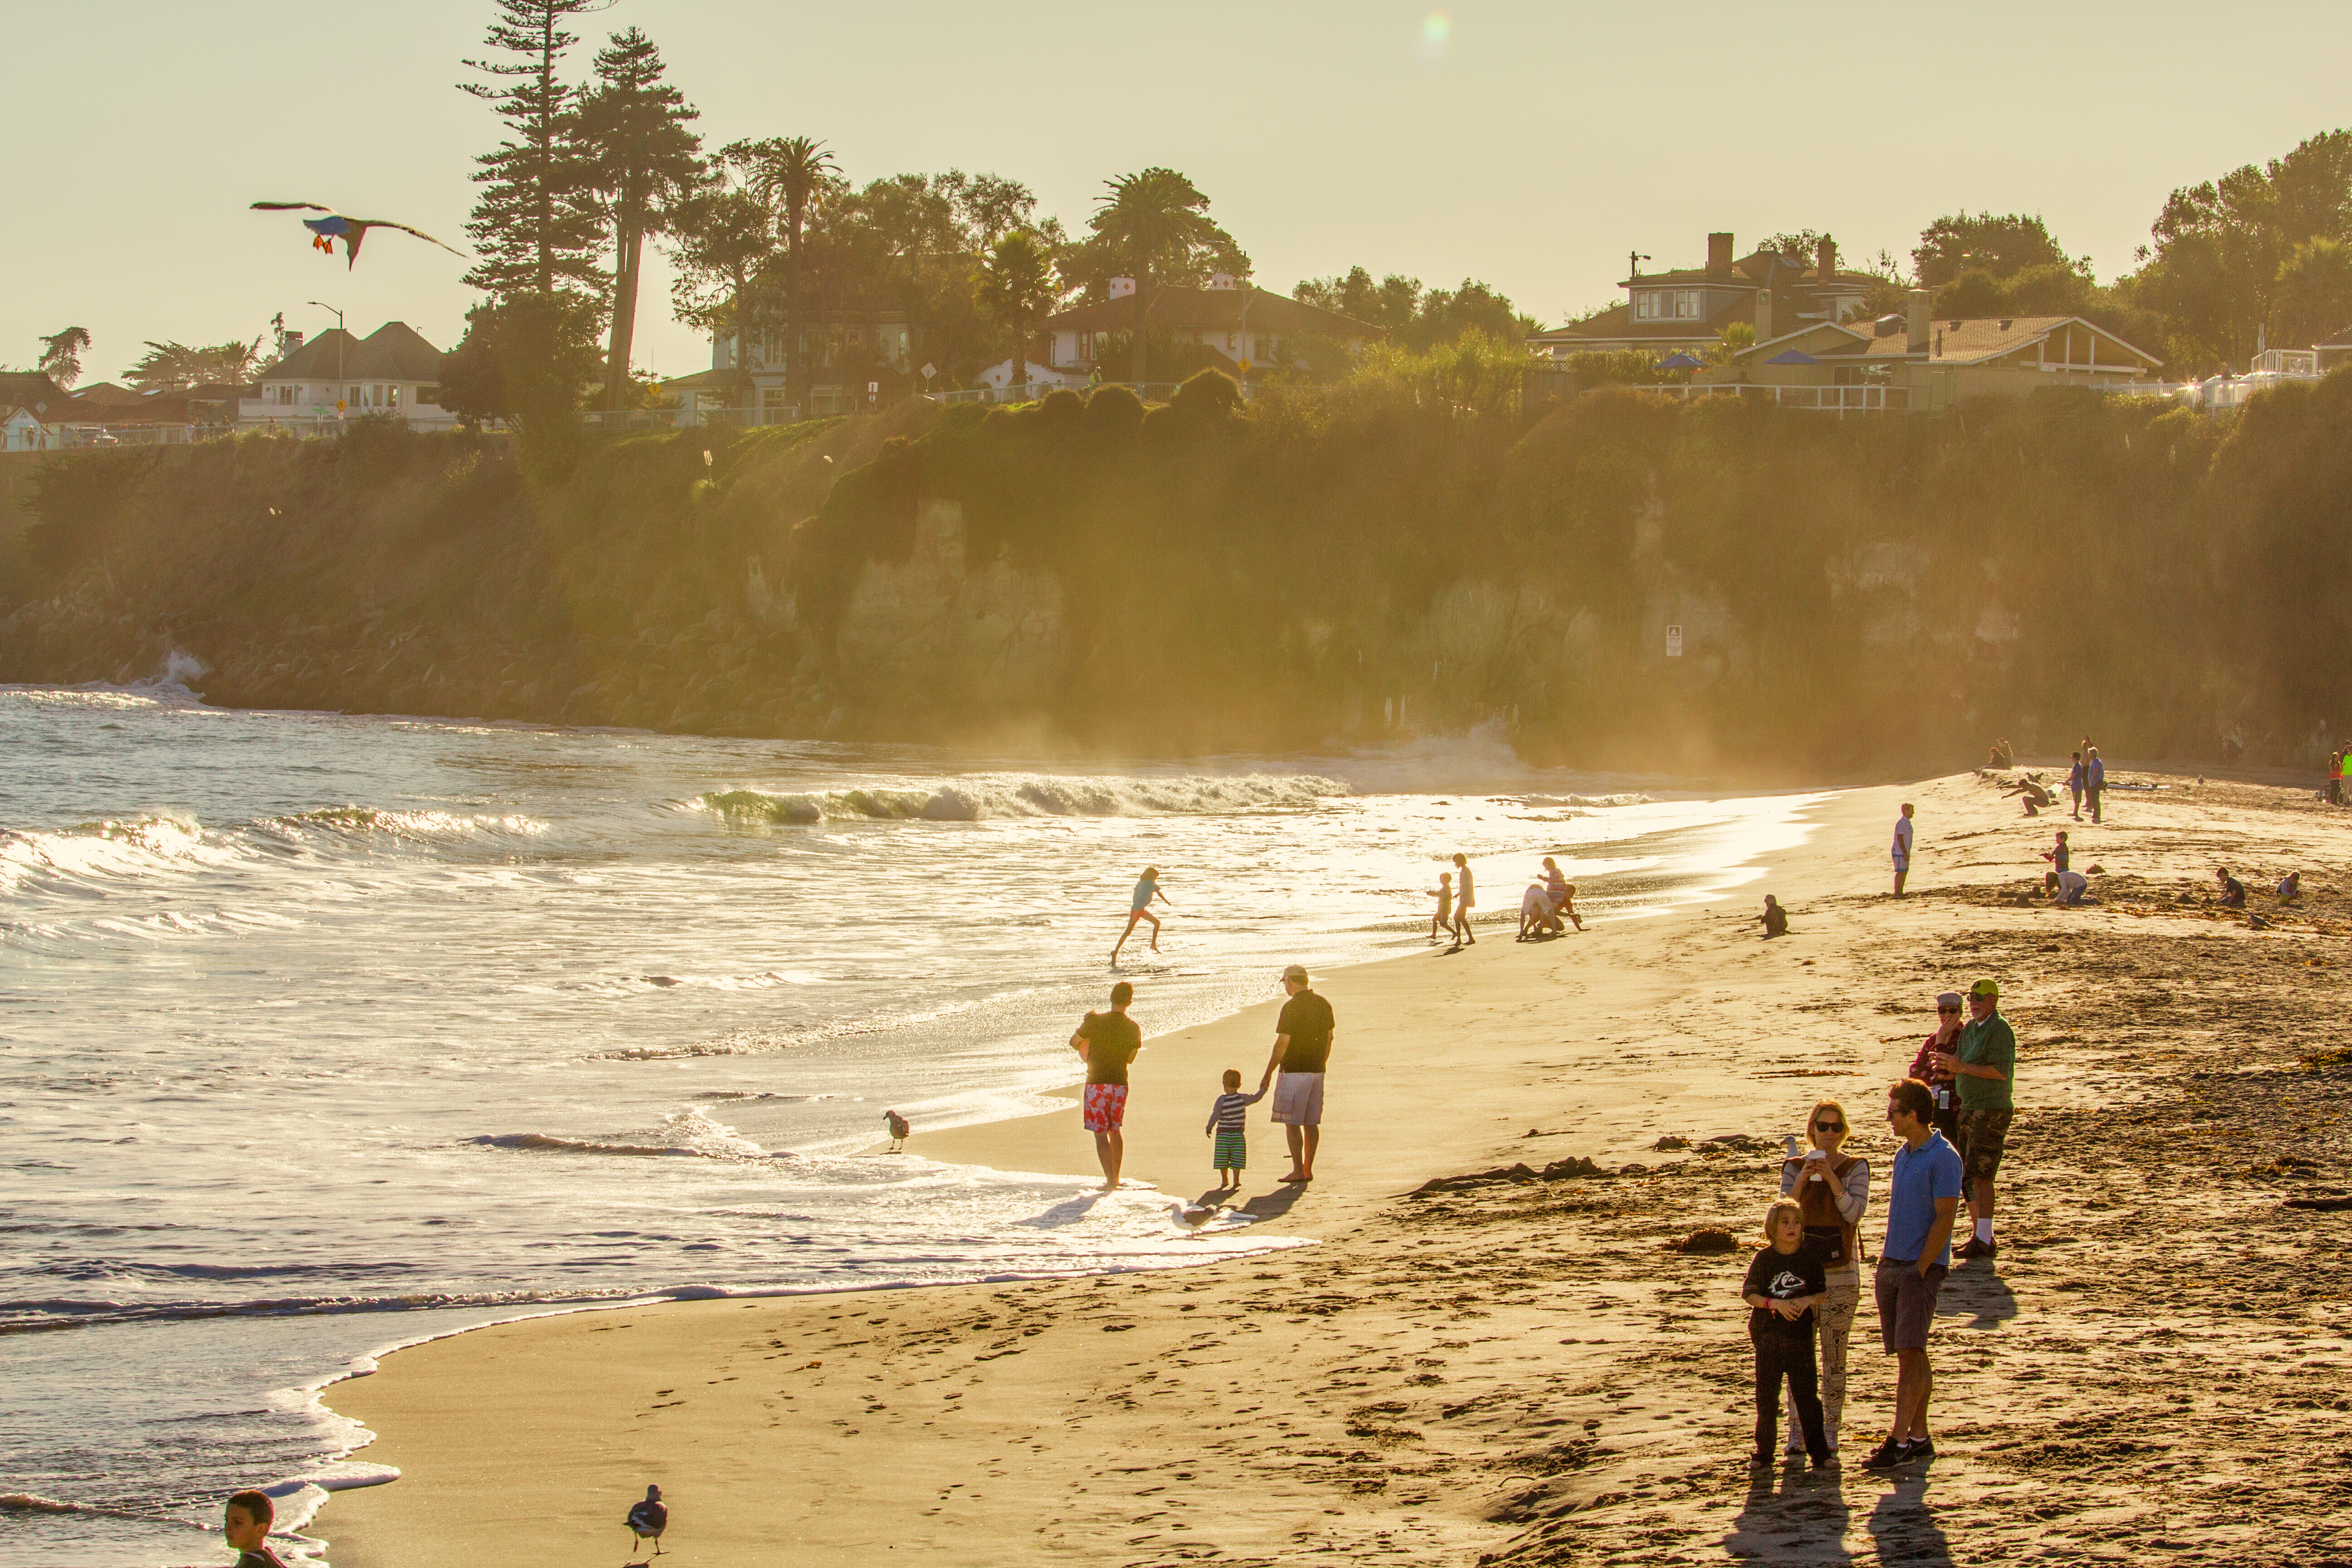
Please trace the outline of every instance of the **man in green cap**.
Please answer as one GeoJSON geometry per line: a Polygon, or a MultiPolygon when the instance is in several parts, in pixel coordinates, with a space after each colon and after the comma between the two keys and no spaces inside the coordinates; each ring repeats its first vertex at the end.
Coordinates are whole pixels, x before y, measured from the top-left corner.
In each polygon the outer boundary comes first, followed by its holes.
{"type": "Polygon", "coordinates": [[[1993,1225],[1996,1178],[2013,1114],[2013,1088],[2017,1047],[2013,1028],[1997,1011],[2000,991],[1997,982],[1986,977],[1972,984],[1967,995],[1971,1020],[1962,1026],[1953,1053],[1937,1053],[1937,1066],[1952,1073],[1968,1199],[1974,1226],[1974,1237],[1955,1253],[1960,1258],[1995,1257],[1993,1225]]]}

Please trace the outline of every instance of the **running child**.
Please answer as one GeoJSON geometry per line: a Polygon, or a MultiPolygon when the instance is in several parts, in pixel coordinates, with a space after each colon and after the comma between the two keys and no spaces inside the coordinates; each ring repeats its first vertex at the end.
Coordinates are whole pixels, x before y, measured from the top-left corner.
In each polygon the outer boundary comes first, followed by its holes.
{"type": "Polygon", "coordinates": [[[1149,906],[1156,898],[1160,902],[1172,905],[1159,889],[1157,868],[1147,868],[1133,890],[1130,913],[1125,929],[1114,950],[1110,962],[1115,965],[1125,942],[1131,935],[1139,921],[1149,921],[1152,928],[1150,950],[1158,952],[1157,939],[1160,930],[1160,920],[1150,911],[1149,906]]]}
{"type": "Polygon", "coordinates": [[[1438,888],[1433,891],[1436,902],[1429,936],[1429,940],[1436,940],[1442,930],[1450,933],[1453,928],[1452,910],[1453,893],[1451,873],[1442,873],[1438,888]]]}
{"type": "Polygon", "coordinates": [[[1816,1470],[1832,1462],[1819,1395],[1815,1341],[1816,1310],[1827,1299],[1826,1275],[1820,1258],[1805,1246],[1803,1211],[1797,1201],[1780,1197],[1769,1205],[1764,1223],[1765,1246],[1754,1255],[1743,1280],[1740,1298],[1751,1309],[1748,1330],[1755,1354],[1756,1443],[1750,1464],[1763,1468],[1774,1462],[1783,1378],[1796,1406],[1806,1449],[1816,1470]]]}
{"type": "Polygon", "coordinates": [[[1242,1075],[1237,1069],[1227,1069],[1223,1076],[1223,1092],[1214,1100],[1205,1132],[1214,1138],[1213,1157],[1221,1188],[1238,1188],[1246,1164],[1245,1110],[1268,1093],[1266,1086],[1252,1095],[1240,1092],[1242,1075]]]}

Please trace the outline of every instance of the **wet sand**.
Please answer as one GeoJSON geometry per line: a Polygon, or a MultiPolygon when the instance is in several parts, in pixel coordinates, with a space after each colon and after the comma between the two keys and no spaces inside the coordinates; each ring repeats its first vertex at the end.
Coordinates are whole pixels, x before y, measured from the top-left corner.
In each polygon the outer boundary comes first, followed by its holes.
{"type": "MultiPolygon", "coordinates": [[[[1318,981],[1340,1018],[1317,1184],[1280,1189],[1279,1137],[1257,1111],[1244,1201],[1269,1229],[1318,1244],[1198,1268],[1037,1283],[674,1305],[510,1324],[402,1352],[329,1400],[382,1435],[366,1458],[402,1468],[403,1482],[337,1497],[320,1520],[339,1568],[382,1568],[439,1557],[593,1562],[627,1545],[620,1514],[654,1480],[674,1508],[667,1560],[690,1563],[1966,1563],[2026,1558],[2274,1563],[2352,1538],[2347,1142],[2352,1084],[2352,822],[2296,790],[2225,784],[2110,794],[2105,826],[2026,818],[1990,784],[1964,777],[1833,797],[1750,899],[1522,947],[1491,928],[1475,949],[1343,970],[1318,981]],[[1936,1330],[1937,1459],[1884,1479],[1859,1465],[1890,1414],[1893,1368],[1858,1322],[1841,1471],[1749,1477],[1748,1358],[1736,1289],[1753,1228],[1776,1184],[1776,1142],[1820,1093],[1842,1096],[1878,1173],[1864,1251],[1883,1229],[1884,1089],[1931,1026],[1933,994],[1996,975],[2023,1048],[1997,1259],[1955,1269],[1936,1330]],[[2051,827],[2067,826],[2102,906],[2059,911],[2033,898],[2051,827]],[[2254,892],[2264,930],[2208,904],[2217,859],[2259,890],[2299,867],[2308,891],[2298,910],[2254,892]],[[1920,805],[1912,898],[1891,900],[1885,848],[1900,798],[1920,805]],[[1748,917],[1768,889],[1792,910],[1792,934],[1767,943],[1748,917]],[[1673,1244],[1710,1226],[1742,1237],[1735,1254],[1683,1253],[1673,1244]],[[1575,1158],[1611,1174],[1544,1174],[1575,1158]]],[[[1136,1067],[1128,1173],[1190,1198],[1212,1184],[1202,1122],[1219,1069],[1263,1066],[1276,991],[1264,1008],[1152,1043],[1136,1067]]],[[[1080,1175],[1095,1168],[1075,1110],[914,1141],[921,1154],[1080,1175]]]]}

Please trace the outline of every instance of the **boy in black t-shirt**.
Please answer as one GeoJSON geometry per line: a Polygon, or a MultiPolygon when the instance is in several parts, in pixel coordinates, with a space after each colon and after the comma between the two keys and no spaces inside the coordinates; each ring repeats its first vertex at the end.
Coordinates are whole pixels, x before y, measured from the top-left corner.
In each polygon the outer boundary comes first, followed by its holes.
{"type": "Polygon", "coordinates": [[[1754,1254],[1742,1283],[1741,1298],[1751,1309],[1748,1329],[1756,1357],[1755,1389],[1757,1406],[1753,1465],[1770,1466],[1775,1451],[1782,1379],[1786,1375],[1812,1467],[1819,1469],[1832,1462],[1818,1393],[1814,1309],[1826,1299],[1827,1284],[1821,1260],[1804,1246],[1803,1214],[1798,1203],[1783,1197],[1768,1207],[1763,1229],[1768,1245],[1754,1254]]]}

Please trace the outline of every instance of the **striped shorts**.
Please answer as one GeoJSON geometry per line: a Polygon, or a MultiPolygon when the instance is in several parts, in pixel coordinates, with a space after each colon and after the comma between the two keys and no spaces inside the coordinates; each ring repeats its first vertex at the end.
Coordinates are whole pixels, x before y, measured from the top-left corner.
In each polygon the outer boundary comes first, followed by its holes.
{"type": "Polygon", "coordinates": [[[1239,1170],[1246,1167],[1246,1132],[1243,1128],[1219,1128],[1214,1136],[1214,1168],[1223,1170],[1239,1170]]]}

